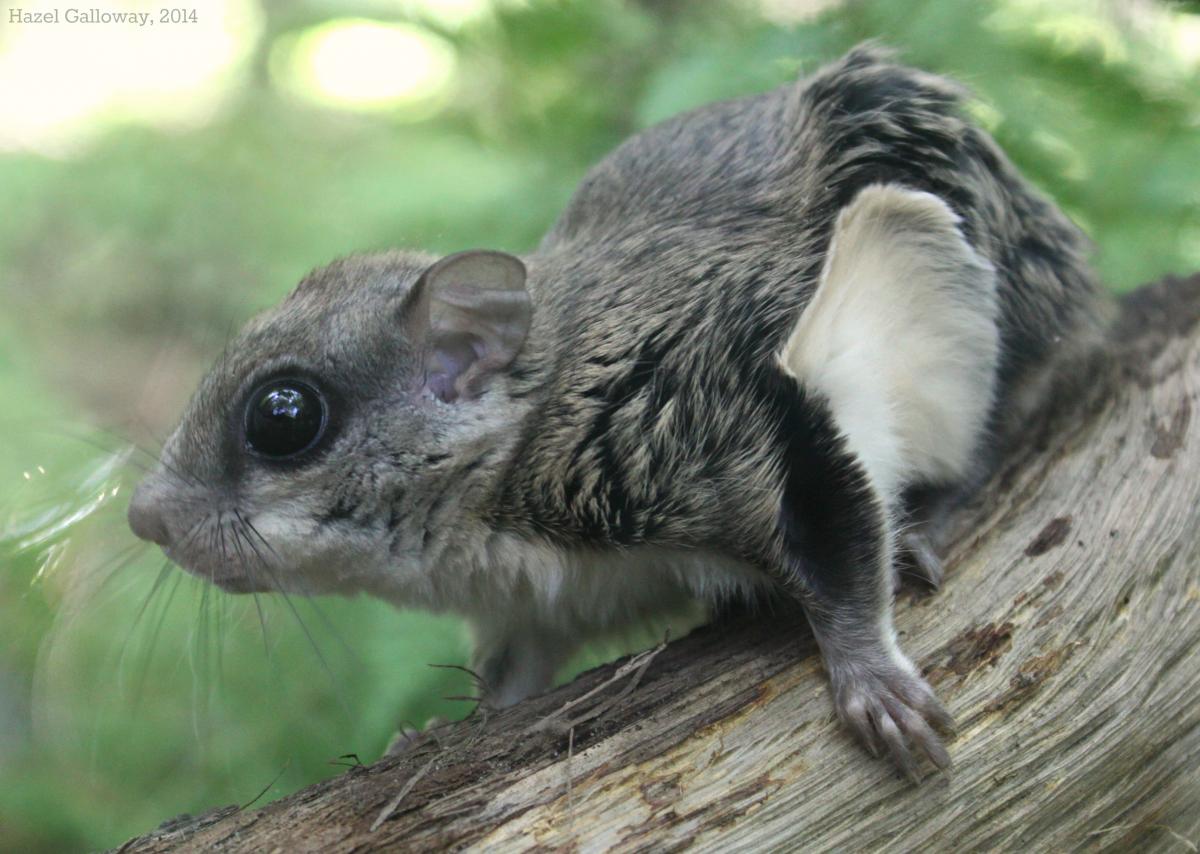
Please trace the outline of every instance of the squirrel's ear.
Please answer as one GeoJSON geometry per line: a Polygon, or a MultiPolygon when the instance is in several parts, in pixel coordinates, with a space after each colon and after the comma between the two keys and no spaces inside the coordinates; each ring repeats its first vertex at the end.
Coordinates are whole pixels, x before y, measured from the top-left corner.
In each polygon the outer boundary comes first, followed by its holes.
{"type": "Polygon", "coordinates": [[[400,316],[407,335],[424,353],[424,386],[445,402],[478,396],[490,380],[512,362],[523,345],[531,324],[532,304],[525,287],[526,271],[524,264],[514,256],[499,251],[473,250],[444,257],[426,269],[405,300],[400,316]]]}

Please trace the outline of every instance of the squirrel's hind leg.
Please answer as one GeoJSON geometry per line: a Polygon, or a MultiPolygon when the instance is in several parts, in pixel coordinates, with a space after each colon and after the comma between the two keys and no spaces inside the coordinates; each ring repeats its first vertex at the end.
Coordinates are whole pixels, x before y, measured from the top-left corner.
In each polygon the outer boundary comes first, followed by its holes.
{"type": "MultiPolygon", "coordinates": [[[[904,545],[898,522],[906,489],[916,484],[960,485],[968,480],[991,413],[999,351],[995,269],[964,238],[958,217],[939,197],[894,185],[874,185],[866,188],[839,214],[818,286],[778,357],[778,374],[766,377],[766,395],[778,408],[780,452],[785,478],[778,518],[778,559],[783,581],[802,601],[829,671],[837,714],[875,753],[885,749],[908,775],[918,776],[919,754],[945,769],[951,760],[935,731],[951,727],[951,719],[895,641],[891,605],[898,546],[904,545]]],[[[940,583],[941,566],[930,544],[909,538],[908,548],[928,581],[940,583]]]]}

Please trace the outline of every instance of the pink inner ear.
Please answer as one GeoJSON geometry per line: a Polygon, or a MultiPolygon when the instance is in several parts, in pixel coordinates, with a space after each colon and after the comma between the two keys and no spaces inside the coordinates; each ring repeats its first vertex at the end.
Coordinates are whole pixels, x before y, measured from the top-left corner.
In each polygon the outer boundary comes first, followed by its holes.
{"type": "Polygon", "coordinates": [[[477,354],[468,341],[456,336],[445,336],[436,342],[430,357],[424,385],[428,390],[444,402],[453,402],[461,395],[457,383],[477,359],[477,354]]]}
{"type": "Polygon", "coordinates": [[[457,397],[457,393],[454,388],[453,378],[443,373],[431,374],[426,377],[425,387],[434,395],[439,399],[447,403],[453,402],[457,397]]]}
{"type": "Polygon", "coordinates": [[[518,258],[498,252],[475,250],[449,256],[431,266],[421,277],[405,305],[407,333],[424,348],[426,361],[423,387],[446,403],[482,394],[488,383],[511,363],[523,345],[531,324],[532,304],[524,286],[526,269],[518,258]]]}

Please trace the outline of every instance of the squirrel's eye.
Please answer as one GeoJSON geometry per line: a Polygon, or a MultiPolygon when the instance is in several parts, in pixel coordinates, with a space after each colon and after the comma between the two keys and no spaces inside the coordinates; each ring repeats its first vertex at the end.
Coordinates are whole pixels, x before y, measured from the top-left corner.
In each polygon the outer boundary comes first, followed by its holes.
{"type": "Polygon", "coordinates": [[[245,439],[249,448],[260,455],[278,459],[294,457],[313,447],[323,435],[327,419],[327,408],[323,396],[310,385],[296,380],[276,380],[261,387],[251,395],[245,417],[245,439]]]}

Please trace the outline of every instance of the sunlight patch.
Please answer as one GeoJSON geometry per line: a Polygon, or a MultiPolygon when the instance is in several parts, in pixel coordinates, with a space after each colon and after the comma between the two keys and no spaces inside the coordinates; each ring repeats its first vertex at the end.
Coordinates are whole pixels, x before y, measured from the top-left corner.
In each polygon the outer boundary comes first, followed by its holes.
{"type": "Polygon", "coordinates": [[[195,20],[172,21],[138,3],[104,2],[86,10],[90,15],[45,3],[25,3],[17,12],[53,17],[10,22],[11,9],[1,10],[4,36],[0,49],[0,150],[30,149],[52,155],[67,155],[115,122],[131,121],[163,127],[193,127],[208,120],[224,100],[256,39],[260,24],[256,6],[246,0],[215,0],[196,10],[195,20]],[[129,20],[111,17],[140,14],[146,18],[129,20]]]}
{"type": "Polygon", "coordinates": [[[411,25],[375,22],[361,19],[339,19],[304,31],[296,35],[282,37],[272,51],[270,68],[275,81],[295,95],[322,105],[355,110],[398,110],[412,117],[425,118],[443,103],[453,77],[456,57],[452,45],[427,30],[411,25]]]}

